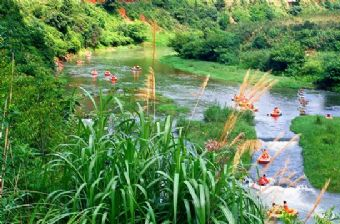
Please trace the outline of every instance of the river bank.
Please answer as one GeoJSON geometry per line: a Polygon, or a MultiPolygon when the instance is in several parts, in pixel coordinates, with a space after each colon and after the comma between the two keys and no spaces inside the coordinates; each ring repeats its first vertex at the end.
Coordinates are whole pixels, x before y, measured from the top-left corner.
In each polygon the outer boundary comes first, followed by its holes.
{"type": "Polygon", "coordinates": [[[291,128],[295,133],[301,133],[300,144],[303,150],[302,152],[303,156],[304,168],[305,173],[311,184],[320,190],[329,177],[331,181],[328,191],[339,193],[340,191],[340,161],[339,157],[340,151],[340,118],[327,119],[321,116],[305,116],[303,117],[298,117],[293,120],[291,128]]]}
{"type": "MultiPolygon", "coordinates": [[[[174,55],[165,56],[160,59],[160,62],[177,69],[188,72],[203,76],[210,75],[212,78],[229,82],[236,83],[242,83],[244,77],[247,71],[246,69],[235,66],[229,66],[214,62],[202,61],[197,60],[183,59],[179,57],[174,55]]],[[[304,80],[301,78],[297,79],[293,77],[284,77],[280,76],[268,75],[268,77],[274,79],[278,80],[278,83],[272,88],[277,89],[289,88],[293,89],[306,88],[310,89],[314,87],[312,83],[312,79],[305,78],[304,80]]],[[[259,78],[266,73],[258,71],[257,70],[253,76],[259,78]]]]}

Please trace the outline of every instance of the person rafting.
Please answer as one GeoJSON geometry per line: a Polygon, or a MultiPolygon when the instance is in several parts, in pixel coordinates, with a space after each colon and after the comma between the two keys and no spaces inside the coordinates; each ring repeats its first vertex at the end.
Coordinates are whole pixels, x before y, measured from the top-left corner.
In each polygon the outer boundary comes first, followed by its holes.
{"type": "Polygon", "coordinates": [[[333,119],[333,116],[330,114],[326,114],[325,118],[328,119],[333,119]]]}
{"type": "Polygon", "coordinates": [[[273,111],[274,114],[281,114],[281,112],[279,108],[277,107],[275,107],[273,111]]]}
{"type": "Polygon", "coordinates": [[[283,211],[282,210],[281,206],[277,205],[276,203],[272,203],[272,207],[268,210],[268,215],[274,215],[279,214],[283,211]]]}
{"type": "Polygon", "coordinates": [[[304,90],[303,89],[299,89],[298,94],[298,95],[303,96],[304,94],[304,90]]]}
{"type": "Polygon", "coordinates": [[[270,156],[267,150],[268,149],[263,149],[262,152],[261,158],[266,159],[270,158],[270,156]]]}
{"type": "Polygon", "coordinates": [[[299,111],[300,115],[306,115],[306,110],[304,108],[300,108],[299,111]]]}
{"type": "Polygon", "coordinates": [[[301,105],[306,105],[310,102],[303,97],[300,97],[299,101],[301,105]]]}
{"type": "Polygon", "coordinates": [[[105,71],[104,75],[107,76],[111,76],[111,72],[109,71],[105,71]]]}
{"type": "Polygon", "coordinates": [[[112,75],[111,78],[112,83],[115,83],[118,79],[116,75],[112,75]]]}
{"type": "Polygon", "coordinates": [[[234,99],[232,99],[236,102],[246,102],[247,101],[246,97],[242,94],[239,95],[235,94],[234,95],[234,99]]]}
{"type": "Polygon", "coordinates": [[[93,71],[92,69],[91,75],[93,76],[97,76],[98,74],[98,73],[95,68],[93,71]]]}
{"type": "Polygon", "coordinates": [[[270,163],[271,159],[271,158],[267,150],[265,148],[263,151],[262,149],[262,153],[259,157],[258,160],[257,160],[259,164],[266,164],[270,163]]]}
{"type": "Polygon", "coordinates": [[[76,64],[79,65],[81,65],[85,62],[81,60],[77,60],[76,64]]]}
{"type": "Polygon", "coordinates": [[[256,110],[253,104],[252,103],[248,103],[247,105],[247,109],[253,111],[255,111],[256,110]]]}
{"type": "Polygon", "coordinates": [[[282,115],[282,114],[279,108],[277,107],[275,107],[270,115],[273,117],[277,117],[282,115]]]}
{"type": "Polygon", "coordinates": [[[258,184],[261,186],[267,186],[265,185],[269,184],[270,181],[269,180],[264,173],[263,175],[260,179],[259,177],[258,184]]]}
{"type": "Polygon", "coordinates": [[[298,212],[294,209],[292,209],[288,207],[288,205],[287,201],[284,201],[283,204],[283,209],[286,213],[291,214],[295,214],[298,212]]]}
{"type": "Polygon", "coordinates": [[[236,102],[240,101],[239,100],[239,98],[235,93],[234,96],[232,100],[236,102]]]}

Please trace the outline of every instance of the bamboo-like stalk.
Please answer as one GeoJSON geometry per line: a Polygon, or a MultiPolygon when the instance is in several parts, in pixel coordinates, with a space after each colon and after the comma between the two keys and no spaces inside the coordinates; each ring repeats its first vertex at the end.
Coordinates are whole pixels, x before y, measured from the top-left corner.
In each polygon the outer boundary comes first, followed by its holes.
{"type": "Polygon", "coordinates": [[[153,69],[155,65],[156,49],[156,34],[157,24],[154,20],[152,23],[152,65],[153,69]]]}
{"type": "Polygon", "coordinates": [[[304,224],[307,223],[307,222],[310,218],[319,204],[320,204],[321,200],[329,185],[331,180],[329,178],[324,185],[317,198],[312,208],[308,214],[305,220],[304,219],[304,224]]]}
{"type": "MultiPolygon", "coordinates": [[[[5,183],[5,177],[7,162],[7,154],[9,147],[10,142],[9,139],[9,133],[10,129],[8,124],[5,131],[5,138],[4,147],[2,155],[2,162],[3,160],[2,167],[2,174],[0,177],[0,197],[1,199],[2,195],[4,189],[5,183]]],[[[8,103],[5,103],[4,114],[4,120],[8,113],[8,109],[10,108],[12,100],[13,90],[14,68],[15,62],[14,57],[14,53],[12,53],[12,65],[11,72],[10,87],[9,92],[8,103]]]]}

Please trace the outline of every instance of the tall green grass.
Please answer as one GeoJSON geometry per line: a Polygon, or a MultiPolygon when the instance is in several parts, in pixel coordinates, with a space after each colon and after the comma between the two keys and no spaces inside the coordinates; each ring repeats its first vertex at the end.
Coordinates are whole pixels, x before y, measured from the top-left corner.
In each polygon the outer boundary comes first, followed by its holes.
{"type": "Polygon", "coordinates": [[[14,223],[24,222],[33,223],[90,223],[94,224],[103,223],[205,223],[238,223],[251,224],[264,223],[263,211],[260,202],[241,186],[231,172],[231,167],[215,161],[216,153],[203,151],[200,155],[194,147],[190,146],[184,138],[180,128],[174,128],[171,120],[168,116],[164,121],[156,122],[144,116],[142,109],[134,113],[125,112],[120,106],[120,113],[112,113],[113,106],[111,102],[112,98],[102,96],[98,106],[94,102],[96,110],[93,114],[93,125],[80,124],[79,133],[70,140],[61,146],[60,152],[52,155],[52,159],[47,166],[45,175],[51,177],[49,181],[56,189],[42,198],[39,203],[32,203],[25,208],[26,213],[20,213],[20,208],[14,212],[13,208],[7,207],[4,212],[8,212],[14,223]]]}

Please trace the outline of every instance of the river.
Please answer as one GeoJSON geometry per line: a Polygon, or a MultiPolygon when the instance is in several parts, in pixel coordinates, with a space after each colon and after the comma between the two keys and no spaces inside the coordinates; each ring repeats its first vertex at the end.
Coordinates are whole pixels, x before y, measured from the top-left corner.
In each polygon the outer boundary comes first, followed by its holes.
{"type": "MultiPolygon", "coordinates": [[[[101,88],[105,91],[130,88],[137,89],[144,85],[145,76],[151,63],[151,49],[139,47],[131,49],[124,48],[119,50],[105,51],[94,53],[90,61],[81,66],[71,63],[65,64],[65,71],[72,86],[81,86],[95,94],[101,88]],[[103,74],[106,69],[118,75],[118,82],[113,84],[104,78],[103,74]],[[131,75],[130,68],[134,65],[140,65],[143,69],[142,73],[138,76],[131,75]],[[95,68],[100,74],[95,80],[91,77],[90,72],[95,68]]],[[[294,134],[289,129],[292,119],[299,115],[298,109],[299,105],[297,91],[289,89],[268,91],[255,105],[260,110],[255,115],[257,137],[261,139],[264,147],[269,146],[268,152],[272,155],[285,145],[294,134]],[[276,105],[283,110],[283,116],[276,120],[267,116],[276,105]],[[272,142],[275,137],[283,133],[282,141],[272,142]]],[[[156,91],[161,94],[174,100],[177,104],[190,108],[194,107],[196,100],[195,95],[204,78],[196,75],[180,71],[160,63],[156,60],[154,68],[156,76],[156,91]]],[[[276,186],[267,188],[260,196],[268,205],[274,202],[281,205],[283,200],[287,200],[290,207],[298,209],[300,213],[300,217],[304,218],[313,205],[320,191],[313,188],[306,179],[297,183],[297,187],[289,187],[285,188],[276,186]]],[[[229,106],[233,106],[232,98],[239,89],[239,84],[210,80],[197,110],[195,119],[201,119],[203,110],[213,103],[229,106]]],[[[310,102],[307,106],[307,113],[324,115],[330,113],[336,116],[340,116],[340,95],[329,92],[313,90],[305,90],[305,96],[310,102]]],[[[288,171],[296,173],[295,177],[303,176],[303,165],[302,150],[296,140],[277,158],[266,172],[267,176],[271,176],[284,167],[288,159],[288,171]]],[[[336,211],[340,213],[340,194],[326,193],[317,209],[318,214],[334,206],[336,207],[336,211]]],[[[157,51],[158,57],[172,53],[168,48],[162,48],[157,51]]],[[[256,152],[253,157],[254,163],[260,152],[256,152]]],[[[255,168],[250,173],[255,176],[255,168]]]]}

